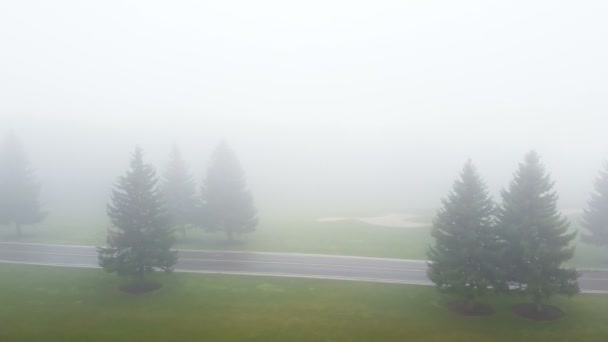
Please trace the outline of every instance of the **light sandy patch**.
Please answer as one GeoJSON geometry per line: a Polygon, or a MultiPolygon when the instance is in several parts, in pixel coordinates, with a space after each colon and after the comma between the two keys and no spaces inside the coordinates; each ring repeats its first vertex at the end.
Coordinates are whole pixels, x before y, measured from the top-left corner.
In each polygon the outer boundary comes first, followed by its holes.
{"type": "Polygon", "coordinates": [[[426,227],[430,226],[430,223],[420,222],[414,221],[415,216],[407,214],[387,214],[387,215],[371,217],[326,217],[317,219],[317,222],[335,222],[349,220],[353,220],[366,223],[371,225],[387,227],[406,228],[419,228],[426,227]]]}

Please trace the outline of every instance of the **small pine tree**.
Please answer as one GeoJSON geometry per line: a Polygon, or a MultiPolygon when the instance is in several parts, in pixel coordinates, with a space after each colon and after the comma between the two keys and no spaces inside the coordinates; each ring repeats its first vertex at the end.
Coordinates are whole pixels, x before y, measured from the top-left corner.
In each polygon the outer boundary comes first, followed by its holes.
{"type": "Polygon", "coordinates": [[[158,269],[170,272],[177,261],[177,252],[171,250],[173,239],[167,222],[160,195],[157,189],[157,179],[154,167],[144,162],[142,149],[137,147],[131,158],[129,171],[123,176],[119,178],[116,187],[112,192],[111,202],[107,207],[107,212],[113,227],[108,231],[107,246],[98,248],[100,267],[109,272],[116,273],[120,276],[132,276],[137,284],[143,284],[145,275],[158,269]]]}
{"type": "Polygon", "coordinates": [[[583,226],[588,230],[589,234],[582,234],[582,241],[586,243],[601,246],[608,246],[608,162],[606,162],[603,169],[595,182],[595,192],[591,194],[587,209],[583,212],[583,226]]]}
{"type": "Polygon", "coordinates": [[[7,224],[15,224],[17,235],[21,236],[22,232],[21,226],[41,222],[47,215],[42,211],[39,199],[40,190],[40,186],[36,179],[33,171],[29,165],[24,151],[20,142],[14,134],[10,134],[6,140],[0,155],[0,223],[7,224]]]}
{"type": "Polygon", "coordinates": [[[493,220],[494,204],[487,191],[484,183],[477,172],[475,167],[469,159],[460,175],[460,179],[454,182],[453,189],[443,201],[443,206],[439,211],[433,223],[431,234],[435,239],[435,245],[428,250],[429,265],[428,276],[440,290],[460,295],[466,300],[469,308],[473,306],[475,299],[483,295],[493,283],[496,269],[496,253],[497,239],[493,220]]]}
{"type": "Polygon", "coordinates": [[[573,257],[574,249],[570,244],[576,236],[576,232],[568,233],[569,223],[556,209],[558,197],[553,189],[554,185],[541,162],[538,154],[532,150],[525,157],[524,162],[520,164],[508,189],[501,192],[503,202],[498,215],[498,233],[503,245],[502,266],[503,280],[512,290],[532,297],[538,311],[542,311],[544,301],[554,294],[565,294],[570,296],[579,292],[578,281],[578,272],[574,269],[561,267],[564,263],[573,257]]]}
{"type": "Polygon", "coordinates": [[[244,173],[234,153],[224,141],[215,150],[202,188],[204,225],[210,231],[223,231],[231,242],[234,234],[239,234],[253,232],[258,222],[251,194],[247,188],[244,173]]]}
{"type": "Polygon", "coordinates": [[[171,153],[169,163],[162,183],[161,188],[170,226],[180,229],[185,239],[187,227],[194,223],[197,206],[195,183],[190,173],[186,164],[182,158],[178,147],[174,146],[171,153]]]}

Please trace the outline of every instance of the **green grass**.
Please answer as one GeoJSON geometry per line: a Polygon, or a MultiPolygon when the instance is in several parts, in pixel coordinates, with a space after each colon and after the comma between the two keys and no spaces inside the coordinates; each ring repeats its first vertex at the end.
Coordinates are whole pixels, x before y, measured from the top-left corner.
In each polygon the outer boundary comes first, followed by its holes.
{"type": "MultiPolygon", "coordinates": [[[[320,223],[315,221],[316,216],[293,215],[285,217],[262,217],[256,232],[238,238],[240,243],[229,246],[225,244],[225,236],[221,234],[211,234],[196,230],[189,231],[187,239],[177,238],[177,248],[196,249],[215,249],[280,252],[331,254],[410,259],[425,259],[427,247],[431,243],[430,228],[397,228],[373,226],[355,221],[328,222],[320,223]]],[[[12,228],[4,227],[0,231],[0,241],[12,241],[96,245],[104,245],[107,225],[104,218],[97,220],[62,217],[51,217],[41,225],[32,227],[25,227],[26,237],[17,238],[12,228]]],[[[578,267],[593,268],[608,268],[608,248],[596,247],[579,243],[572,264],[578,267]]],[[[430,222],[429,213],[419,218],[423,222],[430,222]]],[[[571,219],[574,229],[580,229],[576,219],[571,219]]]]}
{"type": "Polygon", "coordinates": [[[581,242],[580,239],[581,232],[583,229],[580,223],[580,220],[578,216],[569,217],[571,224],[571,229],[579,232],[576,242],[576,248],[574,257],[570,263],[578,267],[595,268],[608,268],[608,246],[600,247],[587,244],[581,242]]]}
{"type": "Polygon", "coordinates": [[[608,246],[603,247],[593,246],[585,244],[578,242],[574,257],[570,263],[578,267],[591,268],[608,268],[608,246]]]}
{"type": "Polygon", "coordinates": [[[263,221],[257,231],[241,238],[242,243],[229,247],[221,246],[226,237],[221,234],[207,234],[197,230],[190,232],[187,240],[178,239],[180,248],[188,248],[195,249],[199,248],[210,249],[226,248],[240,250],[305,253],[354,255],[361,256],[417,259],[424,258],[428,243],[431,241],[428,228],[422,228],[408,229],[372,226],[367,224],[354,221],[328,222],[317,222],[311,219],[263,221]]]}
{"type": "MultiPolygon", "coordinates": [[[[314,217],[293,216],[288,218],[274,217],[270,218],[262,217],[256,232],[239,237],[240,243],[229,246],[225,245],[226,237],[222,234],[209,234],[197,229],[189,230],[186,241],[177,235],[177,248],[198,249],[224,249],[254,251],[335,254],[397,258],[419,259],[424,257],[430,239],[429,230],[425,228],[406,229],[374,226],[354,221],[331,222],[323,223],[316,222],[314,217]]],[[[96,221],[72,220],[65,218],[50,218],[41,225],[24,228],[26,235],[20,238],[16,237],[13,227],[4,227],[0,231],[0,241],[10,241],[73,244],[100,245],[105,243],[106,231],[108,224],[102,219],[96,221]]]]}
{"type": "Polygon", "coordinates": [[[0,341],[200,341],[204,340],[309,341],[602,341],[608,340],[608,296],[594,295],[580,295],[571,299],[557,298],[552,302],[567,312],[565,318],[554,322],[534,322],[515,317],[508,308],[520,298],[497,297],[489,301],[497,310],[497,315],[481,318],[455,317],[440,306],[446,298],[439,296],[432,287],[283,278],[185,274],[166,275],[162,274],[154,276],[166,285],[158,291],[142,295],[127,295],[117,290],[121,280],[100,270],[57,268],[35,266],[0,265],[0,341]]]}
{"type": "Polygon", "coordinates": [[[0,241],[10,241],[14,242],[68,244],[99,245],[105,243],[105,238],[107,234],[107,229],[109,225],[107,218],[94,215],[89,217],[76,215],[70,216],[56,216],[51,215],[41,223],[34,225],[27,225],[22,227],[23,236],[17,237],[14,226],[0,225],[0,241]]]}

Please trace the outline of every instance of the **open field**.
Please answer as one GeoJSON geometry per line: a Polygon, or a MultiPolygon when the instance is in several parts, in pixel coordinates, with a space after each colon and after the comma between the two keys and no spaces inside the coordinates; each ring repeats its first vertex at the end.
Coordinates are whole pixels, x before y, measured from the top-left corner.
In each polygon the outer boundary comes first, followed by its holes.
{"type": "Polygon", "coordinates": [[[327,341],[360,340],[489,341],[518,341],[523,340],[546,341],[605,341],[608,337],[608,326],[605,319],[608,314],[608,295],[580,295],[571,299],[557,298],[553,303],[567,312],[562,320],[554,322],[531,322],[514,316],[508,308],[520,298],[494,298],[489,301],[497,310],[497,315],[483,318],[465,318],[450,314],[440,305],[448,298],[438,295],[433,287],[377,284],[355,282],[190,274],[156,275],[165,285],[160,291],[138,296],[128,295],[116,290],[121,280],[99,270],[58,268],[32,266],[0,265],[0,341],[63,341],[254,340],[265,341],[316,340],[327,341]]]}
{"type": "MultiPolygon", "coordinates": [[[[225,245],[225,234],[205,233],[197,229],[187,231],[187,239],[183,239],[177,234],[177,248],[196,249],[222,249],[252,251],[336,254],[416,259],[423,258],[430,239],[427,228],[413,228],[409,229],[375,226],[355,221],[317,222],[315,217],[292,216],[288,217],[261,218],[256,232],[239,237],[235,245],[225,245]]],[[[47,223],[31,227],[24,227],[25,236],[17,238],[12,227],[0,226],[0,241],[12,241],[69,244],[100,245],[105,243],[107,224],[102,217],[98,221],[49,219],[47,223]]]]}
{"type": "MultiPolygon", "coordinates": [[[[200,230],[190,230],[185,241],[177,234],[177,248],[192,249],[232,250],[278,252],[333,254],[375,257],[414,259],[425,259],[427,247],[433,240],[429,234],[431,215],[417,217],[418,222],[426,222],[428,226],[416,228],[384,227],[352,220],[329,222],[317,222],[316,217],[310,216],[272,217],[262,217],[256,232],[240,237],[238,243],[231,245],[225,244],[225,235],[204,233],[200,230]]],[[[12,228],[3,226],[0,232],[0,241],[12,241],[69,244],[100,245],[105,243],[107,223],[102,218],[96,221],[86,220],[53,218],[38,226],[25,228],[26,236],[17,239],[12,228]]],[[[572,263],[578,267],[593,268],[608,268],[608,248],[602,248],[579,243],[572,263]]],[[[572,229],[579,229],[578,220],[571,217],[572,229]]]]}

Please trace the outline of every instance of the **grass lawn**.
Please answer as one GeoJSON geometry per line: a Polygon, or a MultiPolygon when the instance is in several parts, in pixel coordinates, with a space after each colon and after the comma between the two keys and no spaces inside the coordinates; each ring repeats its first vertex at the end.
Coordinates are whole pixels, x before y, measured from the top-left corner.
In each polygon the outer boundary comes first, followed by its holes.
{"type": "Polygon", "coordinates": [[[520,299],[500,297],[488,301],[498,310],[494,316],[480,318],[469,318],[452,315],[440,305],[447,298],[439,296],[432,287],[334,281],[216,275],[180,274],[154,276],[166,285],[158,291],[142,295],[127,295],[116,289],[121,280],[100,270],[57,268],[0,264],[0,341],[158,341],[247,340],[270,341],[312,340],[321,341],[514,341],[608,341],[608,295],[580,295],[571,299],[557,298],[553,303],[567,312],[565,318],[552,322],[534,322],[515,317],[509,310],[509,306],[520,299]]]}
{"type": "MultiPolygon", "coordinates": [[[[415,259],[425,259],[427,247],[432,241],[430,234],[430,215],[428,213],[418,219],[422,222],[429,222],[429,228],[397,228],[374,226],[356,221],[316,222],[314,216],[295,215],[287,217],[262,217],[255,233],[245,235],[239,238],[240,243],[233,245],[225,245],[225,235],[204,233],[200,230],[190,230],[185,241],[178,235],[176,247],[190,249],[220,249],[254,251],[335,254],[377,257],[415,259]]],[[[27,236],[17,238],[12,227],[0,227],[0,241],[12,241],[75,244],[100,245],[105,243],[107,224],[104,217],[98,220],[52,217],[39,226],[23,228],[27,236]]],[[[572,263],[578,267],[595,268],[608,268],[608,248],[601,248],[579,243],[572,263]]],[[[573,229],[579,229],[578,220],[571,218],[573,229]]]]}
{"type": "Polygon", "coordinates": [[[241,238],[242,243],[232,246],[221,246],[226,237],[221,234],[208,234],[197,230],[190,232],[187,240],[178,239],[180,248],[226,249],[278,252],[333,254],[396,258],[419,259],[424,258],[427,247],[431,240],[428,228],[414,228],[410,229],[374,226],[356,221],[317,222],[313,219],[287,219],[262,222],[256,232],[245,236],[241,238]]]}
{"type": "MultiPolygon", "coordinates": [[[[314,217],[293,216],[284,218],[280,217],[262,218],[256,232],[238,238],[240,243],[228,246],[225,244],[226,238],[223,234],[209,234],[197,229],[189,230],[186,240],[177,235],[177,248],[196,249],[224,249],[254,251],[335,254],[417,259],[424,258],[427,246],[431,240],[428,228],[417,228],[409,229],[373,226],[355,221],[328,222],[322,223],[316,222],[314,217]]],[[[41,225],[24,228],[25,236],[18,238],[12,227],[0,226],[0,241],[29,242],[71,244],[100,245],[104,244],[108,225],[103,218],[96,220],[60,218],[50,218],[41,225]]]]}

